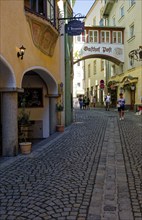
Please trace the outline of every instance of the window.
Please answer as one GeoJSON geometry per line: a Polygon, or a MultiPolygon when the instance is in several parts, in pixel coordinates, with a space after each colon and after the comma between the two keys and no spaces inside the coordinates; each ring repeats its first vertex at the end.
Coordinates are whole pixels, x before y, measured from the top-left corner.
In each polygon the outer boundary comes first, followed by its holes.
{"type": "Polygon", "coordinates": [[[55,12],[54,10],[55,6],[54,4],[54,0],[46,0],[47,10],[47,18],[52,22],[54,22],[55,12]]]}
{"type": "Polygon", "coordinates": [[[76,42],[80,43],[79,42],[81,43],[86,41],[86,31],[83,31],[85,32],[80,35],[76,36],[76,42]]]}
{"type": "Polygon", "coordinates": [[[112,22],[113,26],[117,26],[116,25],[115,15],[112,19],[112,22]]]}
{"type": "Polygon", "coordinates": [[[122,42],[122,32],[118,31],[119,32],[113,31],[112,38],[113,43],[117,43],[121,44],[122,42]]]}
{"type": "Polygon", "coordinates": [[[93,42],[97,43],[98,41],[98,31],[92,31],[90,30],[88,34],[88,42],[93,42]]]}
{"type": "Polygon", "coordinates": [[[115,65],[112,65],[111,68],[111,76],[114,76],[115,74],[116,68],[115,70],[115,65]]]}
{"type": "Polygon", "coordinates": [[[32,11],[39,14],[49,20],[50,20],[50,21],[54,26],[56,25],[55,12],[55,0],[24,0],[24,3],[25,7],[29,8],[32,11]]]}
{"type": "Polygon", "coordinates": [[[104,43],[110,43],[110,32],[108,31],[101,31],[101,42],[104,43]]]}
{"type": "Polygon", "coordinates": [[[89,31],[89,35],[88,40],[89,42],[93,42],[93,31],[89,31]]]}
{"type": "Polygon", "coordinates": [[[101,60],[101,71],[105,70],[104,69],[104,60],[101,60]]]}
{"type": "Polygon", "coordinates": [[[99,25],[102,26],[103,26],[103,23],[104,21],[102,17],[99,22],[99,25]]]}
{"type": "Polygon", "coordinates": [[[104,7],[103,6],[100,10],[100,20],[99,24],[100,26],[104,26],[104,20],[103,15],[104,11],[104,7]]]}
{"type": "Polygon", "coordinates": [[[136,0],[129,0],[129,6],[132,7],[136,2],[136,0]]]}
{"type": "Polygon", "coordinates": [[[86,42],[86,32],[85,30],[82,34],[82,42],[86,42]]]}
{"type": "Polygon", "coordinates": [[[133,24],[131,26],[130,24],[129,30],[129,34],[131,39],[134,35],[134,24],[133,24]]]}
{"type": "Polygon", "coordinates": [[[44,0],[38,0],[34,1],[36,0],[31,0],[31,9],[36,12],[42,15],[44,15],[44,0]]]}
{"type": "Polygon", "coordinates": [[[124,15],[124,5],[120,7],[120,17],[121,19],[124,15]]]}
{"type": "Polygon", "coordinates": [[[41,88],[24,88],[24,93],[18,93],[18,107],[21,108],[22,106],[23,101],[25,98],[25,107],[27,108],[38,107],[36,108],[41,107],[43,107],[43,89],[41,88]]]}
{"type": "Polygon", "coordinates": [[[98,72],[97,71],[96,60],[95,59],[93,65],[93,69],[94,75],[98,72]]]}
{"type": "Polygon", "coordinates": [[[118,41],[118,43],[122,43],[122,32],[117,32],[118,37],[117,35],[118,41]]]}
{"type": "Polygon", "coordinates": [[[80,87],[81,86],[80,83],[77,83],[77,87],[80,87]]]}

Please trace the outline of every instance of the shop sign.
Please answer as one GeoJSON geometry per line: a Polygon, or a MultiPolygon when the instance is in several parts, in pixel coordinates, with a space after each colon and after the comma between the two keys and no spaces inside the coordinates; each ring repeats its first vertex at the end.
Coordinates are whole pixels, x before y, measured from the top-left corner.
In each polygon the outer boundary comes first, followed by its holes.
{"type": "Polygon", "coordinates": [[[102,44],[94,43],[96,44],[89,43],[81,44],[81,42],[75,52],[77,52],[79,54],[79,58],[83,58],[83,57],[95,55],[100,56],[106,56],[114,58],[120,61],[120,62],[124,62],[124,45],[112,44],[108,45],[101,43],[102,44]]]}
{"type": "Polygon", "coordinates": [[[68,35],[73,36],[80,35],[83,31],[84,33],[84,22],[82,22],[78,20],[71,20],[73,21],[69,21],[68,24],[65,25],[65,31],[68,35]]]}

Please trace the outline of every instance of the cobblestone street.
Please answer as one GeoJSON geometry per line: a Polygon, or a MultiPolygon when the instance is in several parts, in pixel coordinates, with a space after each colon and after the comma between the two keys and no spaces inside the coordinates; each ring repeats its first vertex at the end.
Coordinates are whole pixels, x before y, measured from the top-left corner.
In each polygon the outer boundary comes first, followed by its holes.
{"type": "Polygon", "coordinates": [[[142,175],[141,171],[142,159],[142,116],[136,116],[134,112],[125,112],[125,121],[119,121],[118,116],[118,112],[113,110],[107,111],[103,109],[81,110],[76,109],[74,112],[74,123],[70,126],[66,128],[64,133],[59,133],[56,137],[45,140],[33,147],[32,153],[28,155],[18,155],[17,157],[0,159],[1,165],[0,179],[1,195],[0,220],[26,220],[30,219],[37,220],[44,220],[48,219],[55,220],[142,220],[142,175]]]}

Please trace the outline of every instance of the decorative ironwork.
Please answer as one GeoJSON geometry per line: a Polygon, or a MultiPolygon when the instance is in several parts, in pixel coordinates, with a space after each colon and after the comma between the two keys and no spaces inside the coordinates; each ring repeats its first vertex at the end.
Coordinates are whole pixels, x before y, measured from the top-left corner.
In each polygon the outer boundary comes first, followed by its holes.
{"type": "Polygon", "coordinates": [[[129,55],[130,61],[130,65],[132,66],[134,62],[134,60],[138,61],[142,61],[142,46],[139,46],[139,49],[137,49],[130,51],[129,55]]]}
{"type": "Polygon", "coordinates": [[[76,15],[72,17],[68,17],[64,18],[66,17],[62,18],[63,17],[59,18],[57,19],[59,20],[75,20],[79,19],[77,20],[86,18],[86,16],[83,16],[79,13],[77,14],[76,15]]]}
{"type": "MultiPolygon", "coordinates": [[[[86,18],[86,17],[81,15],[80,13],[76,14],[72,17],[62,17],[64,16],[64,12],[60,10],[59,11],[58,16],[57,20],[58,18],[58,27],[60,32],[61,32],[62,26],[65,24],[65,20],[78,20],[86,18]]],[[[60,34],[62,37],[63,33],[60,33],[60,34]]]]}

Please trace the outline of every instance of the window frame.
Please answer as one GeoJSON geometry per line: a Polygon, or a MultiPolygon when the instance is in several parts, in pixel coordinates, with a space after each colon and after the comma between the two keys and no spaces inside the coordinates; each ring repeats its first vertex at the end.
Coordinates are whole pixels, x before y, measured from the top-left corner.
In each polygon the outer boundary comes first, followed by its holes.
{"type": "Polygon", "coordinates": [[[115,76],[116,74],[116,67],[114,63],[112,66],[111,64],[111,77],[115,76]]]}
{"type": "Polygon", "coordinates": [[[110,31],[101,31],[101,43],[110,43],[111,42],[111,38],[110,31]],[[110,36],[107,36],[107,32],[109,35],[110,36]],[[108,37],[108,42],[107,40],[108,37]],[[103,35],[104,33],[104,37],[103,35]],[[102,40],[103,39],[105,40],[102,40]]]}
{"type": "Polygon", "coordinates": [[[88,33],[88,43],[98,43],[99,38],[98,35],[98,30],[89,30],[88,33]],[[90,42],[90,38],[92,37],[92,42],[91,40],[90,42]],[[90,34],[91,32],[92,34],[92,35],[91,37],[90,34]],[[96,32],[96,36],[94,35],[96,32]]]}
{"type": "Polygon", "coordinates": [[[112,31],[112,43],[117,44],[122,44],[122,31],[112,31]],[[114,34],[116,34],[116,42],[114,42],[114,34]],[[121,34],[120,38],[119,36],[119,34],[121,34]],[[120,39],[120,42],[119,40],[120,39]]]}
{"type": "Polygon", "coordinates": [[[101,60],[101,71],[103,71],[104,70],[105,62],[102,58],[101,60]]]}
{"type": "Polygon", "coordinates": [[[113,26],[116,26],[116,17],[114,15],[112,18],[112,22],[113,26]]]}
{"type": "Polygon", "coordinates": [[[50,21],[53,26],[56,26],[56,7],[55,0],[28,0],[23,3],[25,3],[25,7],[29,8],[33,13],[38,14],[43,17],[50,21]]]}
{"type": "Polygon", "coordinates": [[[129,7],[131,7],[136,4],[136,0],[129,0],[129,7]]]}
{"type": "Polygon", "coordinates": [[[95,59],[93,62],[93,72],[95,76],[97,73],[97,63],[95,59]]]}
{"type": "Polygon", "coordinates": [[[124,11],[124,5],[121,5],[120,10],[120,18],[124,17],[125,13],[124,14],[125,9],[124,11]]]}
{"type": "Polygon", "coordinates": [[[79,35],[75,36],[75,42],[78,43],[85,43],[86,41],[86,31],[85,29],[84,33],[83,33],[79,35]]]}
{"type": "Polygon", "coordinates": [[[133,22],[129,27],[129,38],[133,38],[135,36],[134,32],[135,34],[135,27],[133,22]],[[132,27],[133,27],[133,28],[132,29],[132,27]]]}

